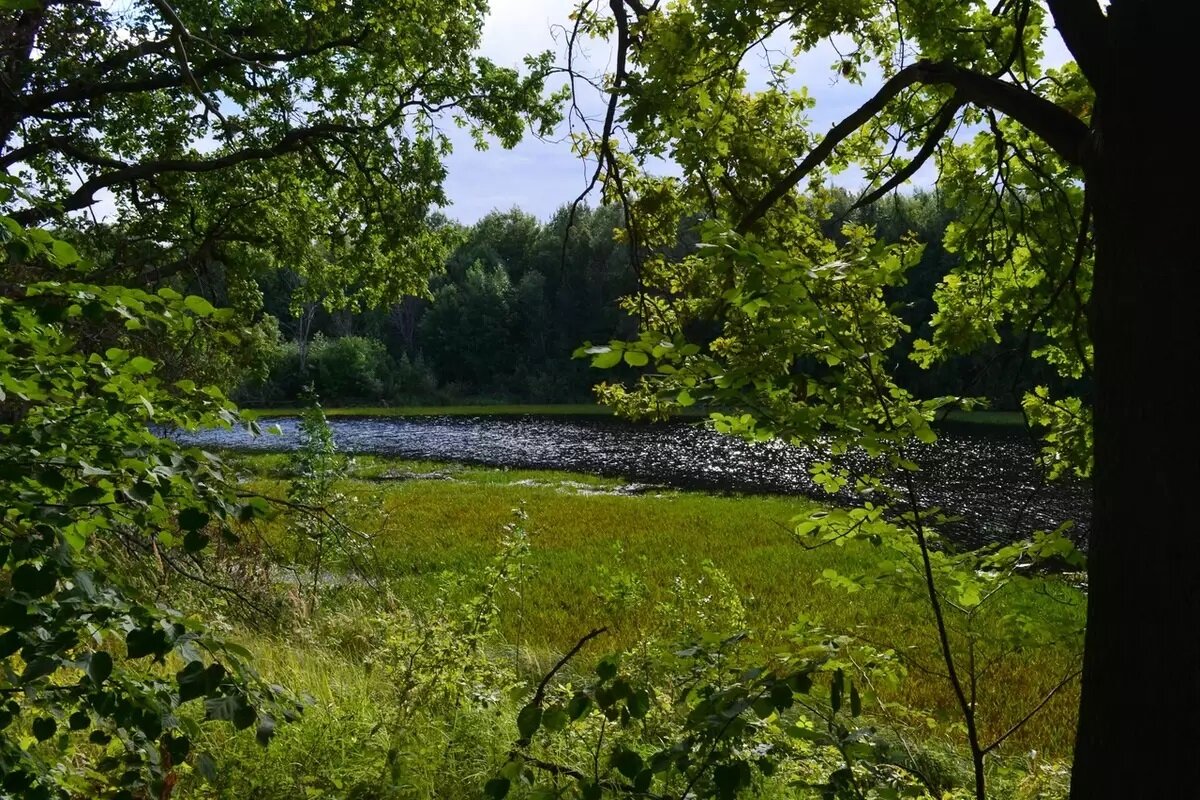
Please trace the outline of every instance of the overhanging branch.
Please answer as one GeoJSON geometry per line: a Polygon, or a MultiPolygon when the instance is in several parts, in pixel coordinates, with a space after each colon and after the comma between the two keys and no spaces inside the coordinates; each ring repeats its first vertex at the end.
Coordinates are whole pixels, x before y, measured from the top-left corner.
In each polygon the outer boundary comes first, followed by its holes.
{"type": "Polygon", "coordinates": [[[947,134],[963,104],[957,92],[954,97],[943,105],[928,132],[924,143],[908,164],[894,174],[876,189],[863,195],[847,210],[847,214],[875,202],[907,181],[932,157],[943,137],[947,134]]]}
{"type": "Polygon", "coordinates": [[[737,231],[745,233],[768,212],[770,208],[830,157],[837,146],[886,108],[888,103],[913,86],[952,86],[962,101],[995,110],[1012,118],[1040,137],[1062,158],[1069,163],[1082,166],[1089,129],[1082,121],[1054,103],[1019,86],[948,63],[922,60],[900,70],[889,79],[874,96],[836,125],[801,162],[771,188],[738,224],[737,231]]]}

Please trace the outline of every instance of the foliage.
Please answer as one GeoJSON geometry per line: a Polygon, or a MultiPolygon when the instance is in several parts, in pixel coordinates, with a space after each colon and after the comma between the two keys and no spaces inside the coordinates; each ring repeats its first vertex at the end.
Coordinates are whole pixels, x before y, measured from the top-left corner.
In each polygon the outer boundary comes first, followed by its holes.
{"type": "MultiPolygon", "coordinates": [[[[326,399],[342,402],[448,402],[464,397],[571,400],[585,396],[593,377],[569,356],[582,340],[619,336],[629,332],[638,308],[618,309],[620,299],[638,285],[625,248],[612,240],[620,219],[618,208],[580,209],[564,241],[565,210],[545,225],[516,210],[490,214],[463,232],[463,240],[447,260],[445,275],[435,276],[432,303],[410,297],[386,310],[330,314],[316,308],[309,330],[315,332],[303,359],[300,346],[287,343],[276,357],[270,383],[261,387],[247,385],[239,396],[262,402],[287,402],[297,399],[308,374],[326,399]],[[321,381],[321,350],[349,338],[357,348],[332,362],[334,368],[362,363],[361,376],[348,381],[321,381]],[[378,349],[385,346],[393,364],[378,349]]],[[[854,197],[842,190],[829,196],[829,212],[853,220],[857,230],[874,229],[877,241],[894,245],[914,237],[921,247],[909,246],[905,278],[884,284],[880,294],[901,323],[896,346],[909,347],[917,340],[932,338],[933,290],[958,261],[944,246],[944,233],[957,214],[932,193],[898,195],[885,205],[853,210],[854,197]]],[[[1002,326],[996,331],[999,340],[978,353],[946,356],[925,369],[910,361],[892,365],[897,383],[917,395],[977,395],[1010,408],[1019,408],[1023,394],[1039,385],[1056,394],[1065,390],[1064,378],[1046,368],[1016,382],[1002,367],[1016,360],[1024,343],[1018,334],[1002,326]]],[[[265,283],[266,306],[299,338],[303,314],[293,315],[291,283],[280,276],[265,283]]],[[[673,252],[683,252],[700,230],[694,220],[680,220],[673,252]]],[[[839,227],[824,221],[818,228],[836,242],[847,242],[839,227]]]]}
{"type": "Polygon", "coordinates": [[[314,692],[317,700],[299,724],[283,729],[267,753],[251,751],[244,743],[214,734],[210,741],[224,768],[215,782],[181,782],[182,797],[243,796],[274,798],[330,795],[360,799],[423,796],[463,797],[478,796],[478,776],[501,758],[506,729],[498,722],[512,714],[509,692],[520,683],[514,660],[507,656],[498,635],[499,601],[503,595],[522,593],[529,547],[523,514],[516,511],[491,559],[466,573],[441,576],[435,593],[417,602],[401,603],[388,591],[348,584],[329,592],[324,612],[291,632],[290,653],[284,654],[282,642],[273,661],[289,673],[290,683],[314,692]],[[300,648],[305,657],[296,660],[293,648],[300,648]]]}
{"type": "Polygon", "coordinates": [[[447,123],[468,128],[478,145],[514,146],[526,126],[548,132],[558,117],[554,98],[542,97],[550,55],[528,57],[525,75],[476,55],[487,5],[476,0],[428,0],[400,5],[388,2],[279,4],[275,6],[146,0],[118,5],[37,1],[0,7],[0,32],[13,46],[3,54],[5,109],[0,116],[0,163],[36,189],[28,201],[6,209],[24,224],[54,219],[80,232],[80,241],[95,260],[100,282],[156,285],[175,276],[224,283],[232,307],[263,272],[282,265],[298,276],[302,299],[338,308],[351,304],[374,305],[422,290],[428,275],[439,267],[456,233],[430,214],[446,202],[442,185],[450,139],[440,127],[447,123]],[[92,209],[108,193],[116,212],[99,225],[61,213],[92,209]]]}
{"type": "Polygon", "coordinates": [[[549,674],[516,719],[520,737],[510,760],[484,790],[491,797],[505,797],[514,784],[527,784],[565,796],[591,797],[653,794],[663,796],[731,798],[759,789],[772,779],[787,783],[803,797],[921,796],[936,790],[898,741],[883,734],[863,719],[863,702],[875,700],[870,686],[899,678],[893,658],[843,638],[829,638],[816,628],[797,632],[796,646],[768,668],[748,667],[737,658],[736,648],[746,635],[710,636],[648,664],[610,657],[599,660],[593,679],[550,695],[546,690],[549,674]],[[577,728],[595,742],[590,765],[568,765],[546,760],[541,742],[577,728]]]}
{"type": "Polygon", "coordinates": [[[0,298],[0,610],[0,695],[0,770],[5,797],[132,796],[146,792],[169,793],[176,765],[192,758],[201,770],[211,768],[211,758],[190,748],[200,729],[187,704],[202,699],[205,719],[228,721],[238,730],[256,726],[258,739],[265,745],[279,720],[294,718],[298,708],[281,689],[261,681],[241,646],[205,631],[201,622],[129,589],[111,558],[122,551],[156,556],[163,568],[187,573],[190,559],[216,539],[231,539],[233,523],[263,517],[270,509],[262,499],[245,499],[217,456],[161,438],[152,429],[234,424],[238,418],[218,389],[185,380],[169,383],[156,375],[156,364],[141,353],[145,341],[183,336],[232,337],[224,326],[230,315],[199,297],[83,283],[71,274],[80,262],[73,247],[38,228],[24,230],[10,218],[0,218],[10,275],[32,265],[59,272],[61,279],[28,284],[0,298]],[[97,323],[114,322],[120,332],[109,338],[90,335],[97,323]]]}
{"type": "Polygon", "coordinates": [[[300,419],[300,439],[296,462],[296,475],[288,487],[288,499],[293,506],[297,565],[308,570],[308,612],[315,613],[318,603],[320,584],[331,557],[339,553],[353,559],[352,545],[356,544],[352,531],[339,519],[338,506],[344,498],[334,490],[334,483],[346,473],[347,459],[339,454],[330,428],[316,396],[310,390],[308,404],[300,419]]]}
{"type": "Polygon", "coordinates": [[[270,403],[303,400],[305,385],[311,385],[319,395],[335,402],[348,404],[368,402],[398,403],[433,399],[437,397],[436,379],[423,356],[410,357],[406,353],[394,360],[379,340],[357,336],[328,338],[318,331],[302,357],[300,348],[295,342],[275,343],[267,374],[263,380],[245,382],[238,390],[237,397],[243,402],[270,403]]]}
{"type": "MultiPolygon", "coordinates": [[[[986,758],[995,748],[981,736],[976,692],[978,641],[969,628],[992,596],[1042,553],[1078,558],[1064,532],[1013,531],[1032,542],[1001,553],[958,553],[936,536],[946,517],[923,502],[913,477],[916,447],[937,440],[931,422],[952,408],[973,408],[987,399],[967,394],[919,395],[897,377],[903,360],[929,367],[955,356],[983,352],[1009,338],[1019,342],[1017,372],[1035,359],[1056,385],[1029,386],[1021,404],[1041,431],[1051,477],[1091,474],[1090,418],[1085,397],[1092,358],[1086,323],[1093,259],[1082,168],[1093,96],[1077,65],[1046,71],[1039,62],[1050,16],[1039,3],[811,3],[801,10],[787,4],[699,0],[670,4],[578,3],[576,31],[616,41],[616,72],[609,77],[609,120],[618,119],[627,138],[617,141],[612,121],[579,143],[580,154],[598,160],[594,182],[627,213],[623,232],[642,280],[624,307],[639,318],[639,335],[579,348],[596,368],[624,365],[645,370],[635,385],[602,385],[597,396],[629,415],[656,417],[697,404],[707,408],[717,429],[744,436],[805,441],[828,435],[837,454],[853,447],[876,459],[875,473],[856,477],[831,465],[816,465],[814,477],[832,492],[854,492],[858,508],[802,522],[800,533],[824,535],[817,546],[863,536],[881,549],[878,569],[858,577],[829,572],[824,580],[853,592],[882,578],[926,597],[946,679],[957,700],[979,800],[986,796],[986,758]],[[938,281],[927,321],[914,318],[897,302],[922,252],[911,235],[888,241],[856,211],[895,190],[932,159],[952,216],[941,244],[956,260],[938,281]],[[811,98],[791,86],[792,60],[771,61],[765,88],[748,90],[744,59],[772,35],[788,38],[799,56],[827,37],[839,42],[841,76],[855,84],[881,74],[880,91],[823,137],[811,132],[805,116],[811,98]],[[830,176],[852,165],[867,174],[867,187],[848,205],[824,185],[830,176]],[[679,218],[699,218],[699,245],[682,255],[670,252],[679,218]],[[652,176],[644,165],[665,155],[681,166],[680,176],[652,176]],[[950,609],[966,617],[965,641],[958,641],[950,609]],[[958,126],[977,126],[977,135],[959,140],[949,134],[958,126]]],[[[1002,648],[1065,634],[1053,621],[1016,616],[1003,620],[1002,648]]],[[[1061,31],[1079,4],[1051,4],[1061,31]]]]}

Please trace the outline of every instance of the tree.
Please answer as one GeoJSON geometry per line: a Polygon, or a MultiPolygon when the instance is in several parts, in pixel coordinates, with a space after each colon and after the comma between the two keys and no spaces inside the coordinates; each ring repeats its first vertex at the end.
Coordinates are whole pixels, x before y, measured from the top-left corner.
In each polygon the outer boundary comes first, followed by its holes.
{"type": "MultiPolygon", "coordinates": [[[[121,572],[122,555],[153,559],[164,571],[209,585],[202,556],[213,540],[236,543],[240,524],[266,517],[271,505],[261,497],[247,498],[217,456],[154,435],[151,425],[173,428],[232,425],[236,411],[215,386],[161,378],[144,345],[226,334],[232,314],[198,297],[68,281],[32,283],[0,298],[0,629],[0,796],[32,798],[170,796],[178,766],[189,759],[202,773],[213,768],[211,756],[191,750],[200,724],[184,705],[203,698],[203,719],[227,721],[240,730],[257,725],[257,738],[265,746],[279,721],[294,719],[300,709],[284,690],[260,679],[250,662],[249,653],[139,590],[133,570],[121,572]],[[105,323],[120,331],[112,345],[93,333],[105,323]],[[168,658],[176,659],[181,669],[168,669],[168,658]]],[[[79,262],[74,248],[39,229],[24,230],[9,217],[0,217],[5,269],[20,274],[34,262],[67,271],[79,262]]]]}
{"type": "Polygon", "coordinates": [[[176,275],[197,278],[219,271],[241,275],[280,265],[303,277],[304,298],[337,307],[353,301],[373,306],[423,291],[427,274],[441,267],[454,232],[430,219],[431,208],[444,204],[442,159],[451,146],[441,124],[467,126],[482,147],[491,136],[509,148],[527,125],[546,132],[556,119],[554,99],[542,98],[548,56],[530,57],[528,76],[475,56],[487,4],[473,0],[277,4],[152,0],[118,4],[9,0],[0,4],[0,166],[19,175],[34,190],[28,202],[7,202],[4,210],[23,225],[53,222],[85,230],[104,282],[152,285],[176,275]],[[107,199],[116,209],[101,223],[96,210],[107,199]],[[91,225],[78,213],[92,212],[91,225]]]}
{"type": "MultiPolygon", "coordinates": [[[[904,330],[876,289],[903,282],[907,255],[875,247],[868,231],[853,232],[849,248],[831,245],[818,228],[831,214],[826,175],[853,163],[864,170],[869,184],[854,206],[873,204],[933,162],[948,204],[963,211],[946,238],[960,262],[939,287],[931,341],[916,341],[911,356],[924,363],[979,349],[1006,327],[1023,332],[1028,356],[1050,366],[1079,393],[1056,395],[1043,386],[1023,401],[1061,467],[1092,478],[1095,512],[1088,540],[1089,609],[1072,797],[1173,796],[1200,783],[1190,735],[1175,729],[1155,738],[1159,768],[1147,771],[1134,757],[1148,731],[1163,731],[1161,711],[1135,689],[1170,681],[1171,716],[1186,721],[1200,711],[1200,636],[1174,622],[1200,615],[1200,593],[1189,588],[1200,565],[1200,543],[1189,534],[1185,497],[1192,479],[1176,455],[1191,452],[1195,434],[1178,430],[1192,405],[1176,354],[1195,348],[1187,280],[1194,258],[1188,229],[1196,203],[1177,187],[1195,185],[1196,167],[1187,153],[1187,127],[1166,119],[1166,83],[1190,72],[1184,62],[1195,20],[1181,3],[1089,0],[1001,0],[997,3],[928,0],[776,2],[581,2],[573,33],[615,37],[616,55],[607,114],[580,149],[597,163],[593,181],[627,211],[626,233],[647,290],[635,303],[645,331],[632,363],[667,359],[670,371],[643,385],[656,402],[692,402],[696,394],[741,401],[785,435],[828,424],[879,426],[887,416],[888,368],[904,330]],[[821,136],[803,123],[811,99],[788,88],[789,65],[778,61],[766,89],[747,93],[743,59],[771,36],[786,37],[803,53],[830,39],[843,81],[879,84],[871,98],[821,136]],[[672,265],[653,255],[675,232],[670,227],[687,212],[706,216],[708,249],[672,265]],[[726,336],[683,356],[671,336],[705,315],[724,319],[726,336]],[[1054,70],[1040,66],[1052,24],[1074,60],[1054,70]],[[681,177],[652,178],[634,168],[652,156],[667,156],[680,166],[681,177]],[[617,151],[616,122],[631,141],[629,153],[617,151]],[[848,314],[867,310],[868,320],[831,314],[823,301],[848,314]],[[749,276],[771,280],[771,292],[744,283],[749,276]]],[[[932,408],[897,393],[894,400],[918,412],[907,433],[920,434],[932,408]]]]}
{"type": "Polygon", "coordinates": [[[500,263],[486,266],[480,261],[467,268],[462,285],[449,283],[436,291],[432,306],[423,319],[420,327],[428,343],[429,354],[440,375],[451,381],[462,382],[484,391],[496,388],[496,382],[511,373],[511,363],[504,357],[510,354],[511,307],[513,302],[513,289],[507,271],[500,263]]]}

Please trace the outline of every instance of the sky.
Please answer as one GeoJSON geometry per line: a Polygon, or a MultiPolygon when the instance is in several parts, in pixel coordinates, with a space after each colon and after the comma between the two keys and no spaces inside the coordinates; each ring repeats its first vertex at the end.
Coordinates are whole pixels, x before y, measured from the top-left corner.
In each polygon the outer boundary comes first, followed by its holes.
{"type": "MultiPolygon", "coordinates": [[[[563,125],[557,137],[543,141],[529,134],[511,151],[495,145],[484,152],[476,149],[469,133],[447,123],[443,128],[454,143],[454,152],[448,157],[445,187],[450,204],[444,212],[463,223],[473,223],[491,211],[519,208],[544,220],[583,191],[591,171],[572,151],[563,125]]],[[[480,52],[501,66],[523,68],[524,55],[551,50],[562,63],[569,15],[577,0],[491,0],[480,52]]],[[[878,88],[869,78],[860,86],[841,79],[831,67],[838,59],[832,44],[824,44],[792,60],[795,71],[791,83],[806,87],[816,106],[808,113],[815,130],[824,131],[858,107],[878,88]]],[[[587,42],[583,71],[595,74],[611,71],[612,49],[604,42],[587,42]]],[[[764,87],[768,74],[762,51],[755,51],[744,60],[750,88],[764,87]]],[[[1068,53],[1054,32],[1046,40],[1044,65],[1055,66],[1067,61],[1068,53]]],[[[928,163],[910,182],[918,187],[931,185],[935,177],[933,165],[928,163]]],[[[88,213],[104,218],[112,212],[112,198],[104,194],[88,213]]],[[[835,179],[851,189],[861,185],[861,172],[850,168],[835,179]]],[[[603,110],[603,97],[593,96],[591,114],[599,118],[603,110]]],[[[781,50],[789,49],[787,39],[778,36],[766,45],[781,50]]],[[[102,0],[111,7],[120,7],[122,0],[102,0]]]]}
{"type": "MultiPolygon", "coordinates": [[[[456,149],[447,161],[446,191],[452,205],[446,211],[451,216],[469,224],[492,210],[518,207],[544,220],[558,208],[574,199],[588,183],[588,169],[564,140],[543,141],[529,135],[510,152],[498,147],[478,152],[465,132],[450,131],[456,149]]],[[[491,0],[491,10],[484,31],[481,53],[503,67],[520,67],[525,54],[550,50],[560,57],[564,49],[563,29],[576,0],[491,0]]],[[[866,99],[872,89],[834,81],[830,67],[837,55],[829,45],[804,55],[797,63],[796,83],[806,85],[817,103],[811,116],[818,129],[827,128],[866,99]]],[[[590,42],[587,51],[590,72],[611,71],[611,50],[601,42],[590,42]]],[[[750,85],[765,82],[766,70],[759,52],[747,58],[750,85]]],[[[602,98],[596,97],[594,110],[597,117],[602,111],[602,98]]]]}
{"type": "MultiPolygon", "coordinates": [[[[468,224],[496,209],[504,210],[517,207],[544,220],[558,208],[574,199],[587,184],[587,168],[565,141],[541,141],[529,135],[511,151],[496,147],[483,152],[476,151],[467,133],[454,130],[455,151],[447,161],[446,192],[452,204],[445,213],[468,224]]],[[[491,0],[491,11],[483,31],[482,54],[502,66],[521,67],[524,54],[551,50],[561,56],[563,49],[563,27],[576,0],[491,0]]],[[[831,67],[837,59],[832,45],[826,44],[792,61],[796,68],[793,83],[805,86],[816,103],[809,115],[815,130],[826,130],[861,104],[877,89],[868,79],[861,87],[839,79],[831,67]]],[[[611,52],[601,43],[590,43],[588,53],[593,71],[608,71],[611,52]]],[[[1062,64],[1068,56],[1057,35],[1052,33],[1046,43],[1046,66],[1062,64]]],[[[751,88],[765,81],[766,71],[760,52],[749,56],[746,63],[751,88]]],[[[930,163],[913,178],[913,185],[930,185],[935,177],[930,163]]],[[[837,179],[850,187],[860,185],[861,173],[847,171],[837,179]]]]}

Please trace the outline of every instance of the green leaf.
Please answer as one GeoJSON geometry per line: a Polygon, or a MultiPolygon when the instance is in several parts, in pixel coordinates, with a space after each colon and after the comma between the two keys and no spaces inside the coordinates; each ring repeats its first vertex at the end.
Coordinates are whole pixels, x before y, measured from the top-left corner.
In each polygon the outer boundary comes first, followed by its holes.
{"type": "Polygon", "coordinates": [[[46,741],[54,735],[57,729],[57,723],[53,718],[45,717],[41,717],[34,720],[31,726],[31,730],[38,741],[46,741]]]}
{"type": "Polygon", "coordinates": [[[622,359],[622,352],[614,350],[609,351],[595,355],[590,363],[593,368],[605,369],[613,367],[620,363],[622,359]]]}
{"type": "Polygon", "coordinates": [[[189,530],[184,537],[184,548],[186,552],[193,553],[203,550],[208,544],[210,540],[209,536],[197,530],[189,530]]]}
{"type": "Polygon", "coordinates": [[[718,797],[725,798],[732,798],[742,789],[749,786],[752,778],[748,764],[742,761],[736,761],[731,763],[720,764],[713,770],[713,779],[718,791],[718,797]]]}
{"type": "Polygon", "coordinates": [[[196,760],[195,767],[197,772],[207,781],[213,782],[217,779],[218,773],[216,762],[211,754],[206,752],[199,754],[196,760]]]}
{"type": "Polygon", "coordinates": [[[210,689],[206,671],[201,661],[193,660],[175,674],[179,688],[179,700],[181,704],[205,695],[210,689]]]}
{"type": "Polygon", "coordinates": [[[186,531],[195,531],[200,529],[207,525],[210,519],[209,514],[199,509],[190,507],[182,510],[179,515],[179,524],[180,528],[186,531]]]}
{"type": "Polygon", "coordinates": [[[31,683],[39,679],[50,675],[56,671],[60,665],[60,659],[47,656],[40,656],[28,662],[25,666],[20,678],[21,683],[26,684],[31,683]]]}
{"type": "Polygon", "coordinates": [[[154,362],[149,359],[142,356],[136,356],[128,361],[126,367],[132,372],[139,375],[151,373],[155,366],[154,362]]]}
{"type": "Polygon", "coordinates": [[[769,697],[762,697],[755,700],[752,704],[752,708],[759,719],[766,719],[775,713],[776,709],[774,704],[769,697]]]}
{"type": "Polygon", "coordinates": [[[526,706],[519,712],[517,720],[517,725],[520,736],[524,739],[530,739],[540,726],[542,719],[542,709],[538,706],[531,704],[526,706]]]}
{"type": "Polygon", "coordinates": [[[782,710],[790,708],[793,704],[793,690],[786,682],[778,682],[772,685],[770,692],[770,698],[772,703],[777,709],[782,710]]]}
{"type": "Polygon", "coordinates": [[[184,306],[198,316],[202,317],[206,317],[212,314],[215,310],[214,306],[208,301],[202,297],[194,295],[189,295],[184,300],[184,306]]]}
{"type": "Polygon", "coordinates": [[[635,792],[646,794],[653,783],[654,775],[654,771],[648,768],[642,770],[633,780],[633,787],[635,792]]]}
{"type": "Polygon", "coordinates": [[[258,725],[256,729],[256,741],[262,746],[267,746],[274,735],[276,726],[273,718],[268,715],[263,715],[258,718],[258,725]]]}
{"type": "Polygon", "coordinates": [[[132,659],[160,653],[165,649],[165,643],[162,632],[158,630],[143,628],[137,628],[129,632],[126,637],[127,656],[132,659]]]}
{"type": "Polygon", "coordinates": [[[601,658],[596,667],[596,673],[602,682],[610,680],[616,676],[618,668],[618,657],[614,655],[610,655],[601,658]]]}
{"type": "Polygon", "coordinates": [[[62,266],[68,266],[76,263],[80,261],[80,256],[74,247],[67,242],[60,240],[54,240],[51,249],[55,262],[62,266]]]}
{"type": "Polygon", "coordinates": [[[561,707],[556,706],[546,710],[543,715],[541,723],[542,727],[548,731],[555,732],[563,730],[570,723],[570,718],[566,710],[561,707]]]}
{"type": "Polygon", "coordinates": [[[624,353],[624,359],[627,364],[633,367],[641,367],[646,366],[649,362],[649,357],[645,352],[629,350],[624,353]]]}
{"type": "Polygon", "coordinates": [[[588,710],[592,704],[591,698],[586,694],[582,692],[576,692],[569,702],[567,706],[566,712],[572,721],[580,719],[588,710]]]}
{"type": "Polygon", "coordinates": [[[614,751],[611,760],[611,764],[625,777],[631,779],[635,778],[644,768],[644,760],[638,753],[626,748],[620,748],[614,751]]]}
{"type": "Polygon", "coordinates": [[[171,756],[172,762],[176,764],[181,763],[187,758],[191,748],[191,743],[187,736],[177,736],[172,734],[168,734],[163,737],[162,742],[163,746],[171,756]]]}
{"type": "Polygon", "coordinates": [[[649,693],[645,690],[635,690],[629,697],[627,701],[627,707],[632,718],[639,719],[645,718],[650,708],[651,703],[649,693]]]}
{"type": "Polygon", "coordinates": [[[87,674],[94,684],[99,685],[103,683],[111,674],[113,670],[113,660],[110,654],[104,651],[96,651],[91,654],[88,661],[87,674]]]}
{"type": "Polygon", "coordinates": [[[235,708],[232,719],[232,722],[236,730],[244,730],[254,724],[257,718],[255,710],[242,699],[240,704],[235,708]]]}
{"type": "Polygon", "coordinates": [[[498,777],[490,780],[484,785],[484,792],[485,796],[494,800],[501,800],[508,795],[511,785],[510,779],[498,777]]]}
{"type": "Polygon", "coordinates": [[[57,585],[58,576],[54,568],[49,564],[39,569],[31,564],[26,563],[19,566],[12,572],[11,587],[15,590],[33,597],[41,597],[49,594],[54,591],[57,585]]]}
{"type": "Polygon", "coordinates": [[[88,485],[78,488],[72,491],[68,498],[69,504],[79,506],[90,505],[95,503],[108,494],[105,489],[95,486],[88,485]]]}

